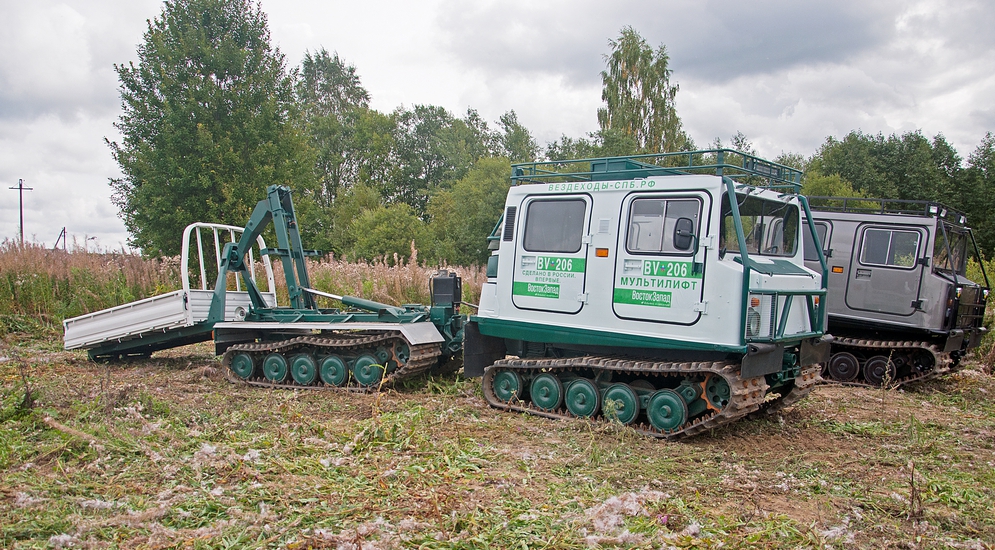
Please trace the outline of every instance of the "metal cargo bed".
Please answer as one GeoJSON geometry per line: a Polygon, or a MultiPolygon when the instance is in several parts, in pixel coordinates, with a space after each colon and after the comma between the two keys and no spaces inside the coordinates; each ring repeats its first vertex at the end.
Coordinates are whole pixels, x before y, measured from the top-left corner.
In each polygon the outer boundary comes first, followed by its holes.
{"type": "MultiPolygon", "coordinates": [[[[201,229],[209,229],[213,235],[216,265],[220,265],[220,252],[224,242],[235,241],[242,228],[217,224],[195,223],[184,229],[181,259],[182,289],[73,318],[64,320],[64,346],[66,350],[87,349],[91,359],[108,359],[123,356],[146,356],[155,351],[210,340],[214,324],[207,321],[214,291],[208,288],[202,241],[201,229]],[[190,288],[190,236],[195,236],[201,288],[190,288]]],[[[224,319],[229,322],[239,319],[250,306],[248,292],[241,290],[240,281],[235,277],[236,289],[227,291],[224,319]]],[[[261,293],[269,306],[276,306],[274,278],[271,264],[267,256],[260,255],[270,291],[261,293]]],[[[260,249],[265,249],[265,243],[261,236],[256,241],[260,249]]]]}

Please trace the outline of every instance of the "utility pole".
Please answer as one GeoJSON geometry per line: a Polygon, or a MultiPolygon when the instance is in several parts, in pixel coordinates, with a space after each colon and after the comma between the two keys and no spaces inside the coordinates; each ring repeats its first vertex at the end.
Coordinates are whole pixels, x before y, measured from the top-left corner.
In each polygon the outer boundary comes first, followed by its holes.
{"type": "Polygon", "coordinates": [[[20,245],[23,249],[24,229],[23,204],[23,192],[33,190],[33,188],[28,187],[24,187],[23,179],[19,179],[18,187],[9,187],[10,190],[19,190],[19,200],[20,222],[20,245]]]}

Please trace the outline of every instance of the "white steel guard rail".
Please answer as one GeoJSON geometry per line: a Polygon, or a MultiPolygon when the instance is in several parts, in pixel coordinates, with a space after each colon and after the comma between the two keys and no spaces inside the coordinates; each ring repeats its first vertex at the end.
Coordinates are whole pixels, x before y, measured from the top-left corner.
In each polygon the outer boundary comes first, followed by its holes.
{"type": "MultiPolygon", "coordinates": [[[[208,229],[213,237],[214,253],[217,267],[221,264],[221,254],[224,244],[231,242],[237,242],[244,228],[231,225],[197,222],[189,225],[184,229],[181,253],[181,276],[182,288],[185,292],[190,290],[189,273],[190,247],[190,238],[192,233],[196,238],[198,263],[200,279],[200,290],[214,290],[209,288],[204,260],[202,229],[208,229]],[[227,239],[223,240],[221,235],[227,235],[227,239]]],[[[266,274],[267,286],[266,292],[275,293],[275,281],[270,258],[265,255],[261,255],[262,264],[266,274]]],[[[258,286],[255,271],[254,251],[250,248],[248,252],[248,263],[251,278],[258,286]]],[[[261,250],[266,248],[265,242],[262,236],[258,236],[256,240],[257,247],[261,250]]],[[[236,291],[242,291],[240,278],[235,276],[236,291]]]]}

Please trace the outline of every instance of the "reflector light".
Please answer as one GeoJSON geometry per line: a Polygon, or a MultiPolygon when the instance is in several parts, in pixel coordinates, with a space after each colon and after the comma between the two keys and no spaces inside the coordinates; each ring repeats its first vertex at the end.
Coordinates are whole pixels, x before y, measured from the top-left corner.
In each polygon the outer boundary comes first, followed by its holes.
{"type": "Polygon", "coordinates": [[[835,273],[843,273],[844,270],[842,266],[833,266],[832,268],[832,272],[835,273]]]}
{"type": "Polygon", "coordinates": [[[609,255],[609,249],[607,248],[596,248],[596,256],[599,257],[608,257],[609,255]]]}

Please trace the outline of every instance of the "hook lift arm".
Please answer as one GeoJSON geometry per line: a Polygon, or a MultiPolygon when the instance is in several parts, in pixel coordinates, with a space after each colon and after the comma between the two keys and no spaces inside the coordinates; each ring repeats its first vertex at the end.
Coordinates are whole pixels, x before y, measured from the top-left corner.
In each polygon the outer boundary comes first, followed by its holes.
{"type": "Polygon", "coordinates": [[[317,251],[303,249],[289,187],[272,185],[267,188],[267,198],[258,202],[238,242],[225,244],[208,319],[209,324],[225,321],[227,273],[241,274],[251,302],[252,309],[263,309],[268,307],[249,273],[245,258],[255,240],[272,220],[277,240],[277,248],[268,248],[259,252],[280,258],[286,281],[291,307],[295,309],[318,310],[314,296],[305,290],[311,286],[304,257],[318,255],[317,251]]]}

